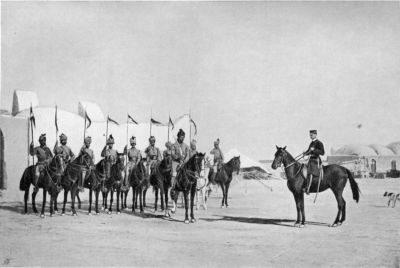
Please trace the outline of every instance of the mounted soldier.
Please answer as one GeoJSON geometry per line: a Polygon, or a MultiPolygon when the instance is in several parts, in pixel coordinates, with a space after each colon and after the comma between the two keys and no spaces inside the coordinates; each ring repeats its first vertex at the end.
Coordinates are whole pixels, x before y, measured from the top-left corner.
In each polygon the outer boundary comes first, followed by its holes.
{"type": "Polygon", "coordinates": [[[112,135],[109,135],[109,137],[107,140],[106,145],[103,149],[101,153],[101,157],[108,158],[112,161],[111,162],[112,165],[116,163],[117,159],[118,152],[114,149],[113,148],[114,143],[115,143],[114,139],[112,135]]]}
{"type": "Polygon", "coordinates": [[[159,148],[155,146],[155,144],[156,140],[154,136],[152,136],[149,138],[149,142],[150,144],[145,150],[147,165],[147,174],[151,175],[150,169],[152,169],[154,167],[155,163],[162,160],[161,152],[160,152],[159,148]]]}
{"type": "Polygon", "coordinates": [[[224,162],[224,156],[219,146],[220,142],[219,137],[214,143],[214,147],[210,152],[211,155],[213,155],[213,172],[212,176],[213,178],[212,180],[213,182],[218,171],[222,166],[224,162]]]}
{"type": "Polygon", "coordinates": [[[196,140],[192,140],[190,143],[190,149],[189,158],[196,154],[197,152],[196,140]]]}
{"type": "Polygon", "coordinates": [[[62,133],[59,137],[61,145],[62,146],[58,146],[58,140],[56,143],[53,150],[54,154],[61,153],[64,161],[67,164],[72,161],[75,157],[75,156],[70,147],[68,146],[67,145],[67,137],[66,135],[62,133]]]}
{"type": "Polygon", "coordinates": [[[53,157],[53,155],[51,151],[46,145],[46,134],[41,134],[39,138],[39,140],[40,146],[34,147],[33,141],[32,143],[31,141],[30,148],[30,155],[34,156],[35,154],[36,156],[38,161],[34,169],[35,173],[34,174],[33,184],[35,188],[34,190],[37,191],[38,189],[38,183],[39,177],[44,175],[44,172],[46,167],[51,161],[53,157]]]}
{"type": "Polygon", "coordinates": [[[168,141],[165,144],[166,150],[163,151],[163,158],[167,158],[167,156],[172,155],[172,149],[171,151],[172,145],[172,143],[168,141]]]}
{"type": "MultiPolygon", "coordinates": [[[[136,137],[132,136],[130,139],[131,148],[128,151],[127,146],[125,146],[124,151],[124,155],[127,155],[128,159],[127,167],[128,171],[128,175],[129,173],[130,174],[132,170],[140,161],[142,157],[140,152],[136,147],[136,137]]],[[[127,176],[129,179],[129,175],[127,176]]]]}
{"type": "Polygon", "coordinates": [[[188,145],[184,143],[185,133],[182,129],[180,129],[177,135],[177,141],[173,145],[171,149],[172,149],[172,173],[171,186],[172,184],[171,192],[176,190],[175,189],[177,172],[182,164],[186,163],[189,159],[190,152],[189,147],[188,145]]]}
{"type": "Polygon", "coordinates": [[[86,154],[90,156],[91,158],[90,169],[82,168],[82,180],[81,178],[80,183],[78,186],[79,191],[83,191],[84,189],[84,182],[87,178],[89,174],[90,171],[95,168],[94,163],[95,159],[94,158],[94,154],[92,149],[90,149],[91,141],[92,143],[92,139],[90,136],[86,136],[84,140],[84,144],[80,151],[80,155],[82,154],[86,154]]]}
{"type": "Polygon", "coordinates": [[[317,177],[317,179],[320,175],[320,168],[322,168],[322,162],[320,156],[323,156],[325,152],[324,151],[324,147],[322,142],[317,139],[317,130],[310,130],[310,137],[312,141],[311,142],[308,149],[307,150],[304,154],[304,155],[308,155],[310,156],[307,168],[307,177],[305,181],[305,185],[303,187],[303,191],[305,191],[307,195],[308,194],[309,194],[310,187],[312,180],[313,177],[317,177]]]}

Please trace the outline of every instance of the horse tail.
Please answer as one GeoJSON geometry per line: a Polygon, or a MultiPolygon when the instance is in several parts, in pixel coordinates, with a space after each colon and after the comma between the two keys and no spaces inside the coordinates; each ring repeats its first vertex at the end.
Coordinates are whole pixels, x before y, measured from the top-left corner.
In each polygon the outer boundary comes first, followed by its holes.
{"type": "Polygon", "coordinates": [[[34,173],[32,166],[28,166],[24,171],[20,181],[19,188],[21,191],[25,191],[28,190],[32,181],[33,171],[34,173]]]}
{"type": "Polygon", "coordinates": [[[359,187],[357,183],[353,177],[352,173],[346,167],[345,169],[346,171],[348,176],[352,192],[353,196],[353,198],[358,204],[359,200],[359,197],[360,191],[359,187]]]}

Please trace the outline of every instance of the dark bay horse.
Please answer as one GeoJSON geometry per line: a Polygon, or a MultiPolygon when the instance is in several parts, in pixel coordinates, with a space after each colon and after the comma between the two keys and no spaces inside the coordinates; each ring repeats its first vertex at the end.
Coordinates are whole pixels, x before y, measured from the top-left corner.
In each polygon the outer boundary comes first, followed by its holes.
{"type": "Polygon", "coordinates": [[[171,186],[171,181],[172,173],[171,175],[172,163],[172,159],[171,155],[166,155],[162,161],[158,162],[152,170],[150,176],[150,183],[153,187],[155,194],[155,205],[154,212],[158,211],[157,210],[158,197],[158,193],[160,193],[161,205],[161,210],[167,214],[168,208],[168,190],[171,186]],[[164,204],[164,199],[165,201],[165,207],[164,204]]]}
{"type": "Polygon", "coordinates": [[[209,179],[209,183],[216,184],[218,184],[221,188],[223,195],[222,203],[221,204],[221,209],[224,205],[228,208],[228,193],[231,181],[232,181],[232,175],[235,170],[239,175],[241,161],[240,163],[240,156],[238,156],[231,159],[218,170],[215,177],[213,175],[214,171],[211,167],[208,177],[209,179]]]}
{"type": "Polygon", "coordinates": [[[111,171],[110,169],[111,175],[109,184],[110,186],[109,191],[111,194],[110,198],[110,202],[108,210],[108,213],[112,213],[112,209],[114,190],[117,194],[117,205],[116,203],[117,214],[120,214],[121,212],[119,204],[122,188],[124,182],[125,174],[125,167],[124,163],[125,157],[124,159],[124,154],[118,154],[117,157],[116,163],[111,166],[111,171]]]}
{"type": "MultiPolygon", "coordinates": [[[[345,221],[346,215],[346,203],[342,195],[343,191],[348,179],[349,180],[354,200],[358,203],[360,190],[350,171],[343,167],[332,163],[331,165],[323,166],[323,177],[320,183],[319,192],[322,192],[330,188],[334,194],[336,198],[338,206],[338,212],[336,218],[331,226],[334,227],[340,225],[345,221]]],[[[276,169],[282,165],[284,166],[287,179],[287,185],[289,189],[293,194],[296,203],[297,213],[297,219],[294,226],[303,227],[305,223],[304,200],[303,186],[305,179],[303,171],[306,167],[294,159],[286,150],[286,146],[283,148],[276,146],[277,150],[271,168],[276,169]]],[[[313,178],[311,183],[310,192],[317,192],[318,184],[318,178],[313,178]]]]}
{"type": "Polygon", "coordinates": [[[139,163],[133,168],[129,176],[129,184],[132,188],[132,212],[135,212],[137,195],[138,196],[139,195],[140,208],[140,212],[143,213],[143,201],[144,197],[143,193],[149,186],[149,180],[146,168],[144,162],[146,161],[145,159],[141,159],[139,163]]]}
{"type": "MultiPolygon", "coordinates": [[[[77,215],[75,208],[75,198],[78,198],[79,205],[78,208],[80,208],[80,201],[78,193],[78,185],[80,180],[86,177],[86,181],[84,186],[90,190],[89,203],[89,213],[91,213],[92,195],[92,191],[98,189],[98,184],[96,179],[92,173],[91,169],[92,163],[92,159],[88,153],[82,153],[68,164],[64,173],[62,177],[62,185],[64,189],[64,198],[62,211],[62,215],[65,215],[65,209],[68,197],[68,192],[70,192],[71,198],[71,205],[72,215],[75,216],[77,215]]],[[[96,212],[98,212],[97,206],[98,200],[98,192],[96,195],[96,212]]]]}
{"type": "MultiPolygon", "coordinates": [[[[175,191],[171,191],[171,197],[174,203],[174,207],[175,209],[178,196],[179,192],[183,192],[184,197],[185,209],[185,219],[184,221],[187,225],[189,222],[188,211],[189,203],[188,196],[190,193],[190,222],[194,223],[196,220],[193,213],[194,199],[196,192],[197,180],[203,168],[204,162],[205,153],[196,153],[185,163],[181,166],[177,172],[176,180],[175,191]]],[[[168,217],[170,215],[168,211],[168,217]]],[[[174,210],[171,211],[174,213],[174,210]]]]}
{"type": "MultiPolygon", "coordinates": [[[[61,154],[56,154],[52,159],[49,165],[45,167],[44,172],[38,179],[38,188],[43,188],[43,195],[42,208],[41,212],[40,217],[44,218],[45,216],[44,212],[45,208],[47,192],[50,194],[50,215],[53,216],[54,214],[54,210],[57,210],[57,196],[61,189],[61,177],[64,172],[65,164],[61,154]]],[[[24,198],[24,210],[27,214],[27,203],[31,183],[33,186],[33,181],[35,170],[35,166],[31,165],[25,169],[20,181],[20,190],[25,191],[24,198]]],[[[35,189],[35,190],[32,194],[32,206],[34,213],[38,213],[35,203],[35,199],[39,189],[35,189]]]]}

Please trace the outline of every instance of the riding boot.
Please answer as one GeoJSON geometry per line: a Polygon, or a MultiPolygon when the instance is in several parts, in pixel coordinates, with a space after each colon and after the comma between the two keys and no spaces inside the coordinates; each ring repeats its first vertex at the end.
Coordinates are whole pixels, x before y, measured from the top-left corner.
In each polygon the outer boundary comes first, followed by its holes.
{"type": "Polygon", "coordinates": [[[78,189],[80,192],[84,192],[84,178],[82,177],[80,181],[80,184],[78,185],[78,189]]]}
{"type": "Polygon", "coordinates": [[[310,174],[308,177],[307,181],[306,194],[309,195],[310,193],[310,189],[312,181],[312,176],[314,175],[310,174]]]}
{"type": "Polygon", "coordinates": [[[176,188],[175,190],[176,184],[176,176],[172,176],[171,181],[171,187],[170,194],[172,199],[172,196],[175,196],[176,188]]]}

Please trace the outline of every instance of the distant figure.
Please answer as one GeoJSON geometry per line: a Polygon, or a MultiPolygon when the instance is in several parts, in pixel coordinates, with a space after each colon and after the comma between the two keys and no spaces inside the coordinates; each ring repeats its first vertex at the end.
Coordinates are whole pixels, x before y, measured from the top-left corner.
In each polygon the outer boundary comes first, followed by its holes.
{"type": "Polygon", "coordinates": [[[169,155],[172,155],[172,149],[171,151],[172,145],[172,143],[168,141],[165,144],[166,150],[163,151],[163,158],[165,158],[169,155]]]}
{"type": "Polygon", "coordinates": [[[320,169],[322,162],[320,156],[324,155],[324,147],[322,142],[317,139],[317,130],[310,130],[310,137],[312,141],[311,142],[308,149],[305,153],[305,155],[310,155],[310,157],[307,168],[307,177],[305,181],[305,185],[303,187],[303,191],[305,191],[307,195],[308,194],[309,194],[310,185],[312,181],[313,176],[318,177],[320,176],[320,169]]]}
{"type": "Polygon", "coordinates": [[[75,157],[75,156],[70,147],[68,146],[67,145],[67,137],[66,135],[62,133],[59,137],[61,145],[62,146],[58,146],[58,142],[57,140],[53,150],[54,154],[58,154],[58,153],[62,154],[64,161],[67,164],[72,161],[75,157]]]}
{"type": "Polygon", "coordinates": [[[155,145],[156,140],[154,136],[149,137],[149,141],[150,145],[145,149],[147,165],[147,173],[148,175],[152,174],[150,172],[151,170],[154,166],[157,161],[161,161],[162,159],[161,153],[159,149],[155,145]]]}
{"type": "Polygon", "coordinates": [[[220,142],[219,137],[214,143],[214,147],[210,152],[211,155],[213,155],[213,170],[212,177],[213,177],[212,181],[214,181],[216,175],[218,170],[221,168],[224,162],[224,156],[219,146],[220,142]]]}
{"type": "Polygon", "coordinates": [[[30,147],[30,155],[34,156],[36,155],[38,161],[35,166],[35,172],[33,180],[33,184],[35,188],[34,191],[38,191],[38,187],[37,184],[40,176],[44,175],[45,167],[49,164],[53,157],[51,150],[47,147],[46,142],[46,134],[41,134],[39,138],[39,140],[40,146],[34,147],[33,141],[31,142],[30,147]]]}
{"type": "Polygon", "coordinates": [[[192,140],[190,143],[190,149],[189,158],[196,154],[197,152],[196,140],[192,140]]]}

